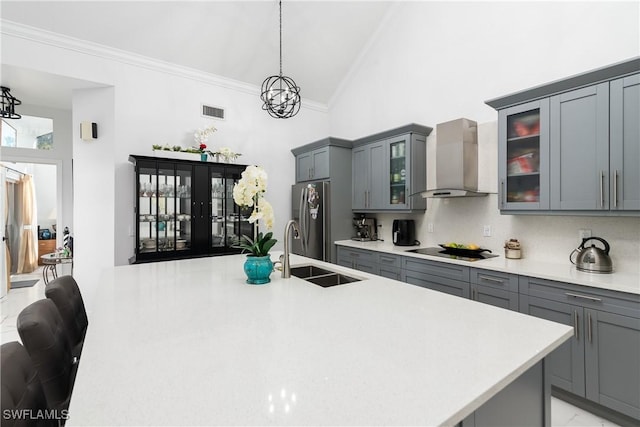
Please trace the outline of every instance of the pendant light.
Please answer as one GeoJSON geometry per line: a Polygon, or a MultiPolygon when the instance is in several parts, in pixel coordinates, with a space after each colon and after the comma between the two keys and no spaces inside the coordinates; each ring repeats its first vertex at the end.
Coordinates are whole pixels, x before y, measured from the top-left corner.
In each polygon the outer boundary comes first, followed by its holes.
{"type": "Polygon", "coordinates": [[[300,89],[290,77],[283,76],[282,69],[282,1],[279,2],[280,18],[280,73],[266,78],[262,84],[261,98],[264,103],[262,109],[267,111],[272,117],[285,119],[295,116],[300,109],[301,104],[300,89]]]}
{"type": "Polygon", "coordinates": [[[15,112],[15,105],[21,105],[21,101],[14,97],[10,92],[10,88],[2,86],[0,86],[1,92],[0,108],[1,107],[0,113],[2,118],[15,119],[20,119],[21,115],[15,112]]]}

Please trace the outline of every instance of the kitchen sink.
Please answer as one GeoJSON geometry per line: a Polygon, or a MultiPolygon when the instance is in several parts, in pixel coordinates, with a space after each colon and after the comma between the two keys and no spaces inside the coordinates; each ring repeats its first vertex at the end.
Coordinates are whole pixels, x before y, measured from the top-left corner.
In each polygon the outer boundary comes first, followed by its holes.
{"type": "Polygon", "coordinates": [[[316,266],[310,265],[303,265],[305,266],[291,267],[291,275],[299,278],[306,279],[311,277],[324,275],[329,274],[333,274],[334,272],[316,266]]]}
{"type": "Polygon", "coordinates": [[[306,266],[291,267],[291,275],[305,280],[316,285],[324,287],[329,287],[343,284],[356,282],[362,280],[357,278],[351,277],[346,275],[322,268],[311,265],[304,265],[306,266]]]}
{"type": "Polygon", "coordinates": [[[355,278],[338,273],[334,273],[326,275],[315,277],[307,278],[306,280],[311,283],[324,287],[329,287],[349,283],[360,281],[360,279],[355,278]]]}

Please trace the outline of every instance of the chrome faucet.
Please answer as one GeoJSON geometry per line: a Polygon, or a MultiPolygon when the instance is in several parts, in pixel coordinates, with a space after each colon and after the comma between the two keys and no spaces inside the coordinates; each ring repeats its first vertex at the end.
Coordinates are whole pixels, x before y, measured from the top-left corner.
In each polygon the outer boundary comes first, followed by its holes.
{"type": "Polygon", "coordinates": [[[290,252],[289,243],[290,237],[289,233],[292,227],[294,231],[294,238],[299,239],[300,237],[300,229],[298,223],[294,220],[289,220],[285,226],[284,245],[284,252],[279,258],[282,264],[282,278],[290,278],[291,274],[290,261],[290,252]]]}

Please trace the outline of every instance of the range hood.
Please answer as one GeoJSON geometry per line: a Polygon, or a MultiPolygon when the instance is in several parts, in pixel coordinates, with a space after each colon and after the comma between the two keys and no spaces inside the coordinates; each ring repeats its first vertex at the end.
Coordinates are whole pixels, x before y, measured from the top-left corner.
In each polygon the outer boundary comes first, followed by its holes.
{"type": "Polygon", "coordinates": [[[486,196],[487,193],[478,192],[478,156],[477,133],[477,122],[462,118],[436,125],[436,177],[435,188],[429,189],[421,194],[423,198],[440,198],[459,197],[486,196]]]}

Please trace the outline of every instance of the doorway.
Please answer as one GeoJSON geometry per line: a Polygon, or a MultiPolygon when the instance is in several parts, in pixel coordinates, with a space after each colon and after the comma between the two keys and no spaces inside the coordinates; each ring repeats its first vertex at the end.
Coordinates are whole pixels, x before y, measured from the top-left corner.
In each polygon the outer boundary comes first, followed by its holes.
{"type": "Polygon", "coordinates": [[[11,283],[30,281],[40,279],[42,270],[40,258],[44,254],[54,252],[58,246],[57,226],[58,222],[58,173],[56,164],[36,163],[4,163],[3,171],[6,210],[3,218],[5,245],[9,255],[5,257],[4,266],[3,282],[8,280],[3,289],[12,289],[11,283]],[[31,211],[31,221],[27,220],[25,214],[27,210],[31,211]],[[31,189],[27,192],[26,181],[31,181],[31,189]],[[29,199],[24,199],[32,193],[29,199]]]}

